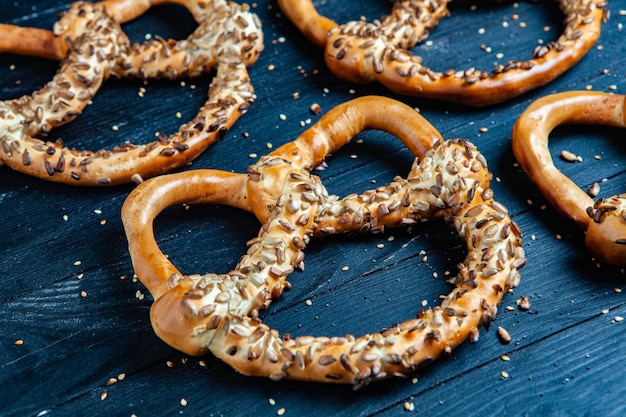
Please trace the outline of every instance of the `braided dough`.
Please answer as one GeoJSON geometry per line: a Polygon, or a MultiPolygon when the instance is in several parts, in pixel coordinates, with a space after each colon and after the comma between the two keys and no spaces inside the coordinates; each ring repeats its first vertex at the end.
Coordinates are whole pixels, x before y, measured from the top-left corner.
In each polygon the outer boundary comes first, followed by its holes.
{"type": "Polygon", "coordinates": [[[266,376],[275,380],[288,379],[352,384],[357,388],[383,378],[408,375],[469,338],[476,342],[481,325],[489,328],[503,294],[519,282],[519,270],[525,263],[520,229],[508,216],[506,208],[494,200],[485,160],[472,144],[462,140],[442,141],[434,128],[408,107],[384,98],[365,98],[346,103],[326,115],[310,130],[251,167],[248,177],[214,170],[192,171],[153,178],[138,186],[124,203],[122,214],[135,272],[156,299],[150,311],[154,331],[170,345],[191,355],[201,355],[209,351],[245,375],[266,376]],[[260,321],[258,313],[283,292],[287,276],[304,261],[303,251],[311,237],[350,231],[376,231],[435,218],[445,218],[466,242],[469,254],[459,268],[454,288],[439,307],[422,312],[417,317],[383,331],[358,337],[348,335],[339,337],[283,336],[260,321]],[[228,274],[182,275],[160,251],[153,237],[152,223],[157,214],[170,205],[185,202],[227,204],[259,214],[253,206],[252,189],[259,187],[277,198],[269,209],[269,215],[257,237],[248,242],[248,251],[228,274]],[[400,138],[415,149],[422,162],[416,161],[407,179],[397,178],[388,186],[342,199],[328,195],[320,180],[309,172],[323,156],[344,143],[345,132],[331,128],[344,127],[354,135],[361,130],[327,118],[342,114],[361,114],[357,119],[379,118],[392,105],[403,122],[399,133],[417,129],[419,135],[400,138]]]}
{"type": "Polygon", "coordinates": [[[626,96],[586,91],[571,91],[546,96],[534,102],[524,111],[515,124],[512,135],[512,145],[515,156],[524,170],[546,198],[562,215],[573,220],[579,228],[587,231],[585,240],[587,249],[600,262],[615,265],[626,266],[626,194],[599,199],[595,202],[572,181],[555,167],[548,146],[548,138],[551,131],[561,124],[599,124],[626,128],[626,116],[624,103],[626,96]]]}
{"type": "Polygon", "coordinates": [[[318,13],[311,0],[277,0],[283,12],[309,40],[325,50],[325,61],[331,72],[342,79],[357,83],[369,83],[377,81],[396,93],[432,98],[476,106],[485,106],[505,101],[552,81],[579,61],[599,38],[607,4],[606,0],[557,0],[565,16],[563,33],[557,41],[535,47],[531,59],[523,61],[510,61],[504,65],[496,65],[491,72],[472,68],[461,70],[450,69],[443,72],[434,71],[423,63],[421,57],[414,55],[408,50],[427,37],[429,33],[448,12],[447,5],[449,0],[395,0],[391,14],[373,22],[353,21],[340,25],[318,13]]]}
{"type": "Polygon", "coordinates": [[[263,48],[260,20],[249,12],[249,7],[219,0],[208,3],[190,0],[141,2],[110,0],[102,3],[74,3],[55,25],[53,32],[5,25],[0,28],[0,33],[6,34],[0,44],[0,51],[31,54],[62,60],[61,67],[51,82],[31,95],[0,102],[0,161],[14,169],[43,179],[74,185],[114,185],[157,175],[187,164],[218,139],[222,138],[239,117],[247,111],[253,97],[253,89],[245,66],[254,63],[263,48]],[[181,126],[177,132],[169,136],[159,133],[157,140],[144,145],[135,145],[127,142],[110,150],[91,151],[68,148],[60,141],[52,142],[35,138],[45,136],[55,127],[68,123],[76,118],[94,96],[104,81],[110,77],[166,78],[193,77],[215,68],[216,72],[206,101],[193,120],[181,126]],[[135,18],[153,5],[171,2],[179,3],[187,7],[200,25],[185,41],[156,39],[133,45],[121,30],[120,23],[135,18]]]}

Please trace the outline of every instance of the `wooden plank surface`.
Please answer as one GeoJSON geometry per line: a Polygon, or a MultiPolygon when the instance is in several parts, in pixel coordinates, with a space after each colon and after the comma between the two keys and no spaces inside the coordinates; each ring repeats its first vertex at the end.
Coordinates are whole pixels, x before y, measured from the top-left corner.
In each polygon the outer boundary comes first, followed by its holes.
{"type": "MultiPolygon", "coordinates": [[[[494,174],[493,191],[523,230],[528,261],[518,288],[505,296],[496,324],[509,330],[513,342],[502,346],[494,331],[482,331],[479,344],[463,344],[448,357],[419,372],[414,380],[390,380],[353,392],[350,387],[244,378],[213,357],[190,358],[172,349],[155,337],[147,317],[151,300],[141,283],[134,281],[119,212],[133,185],[104,188],[76,188],[40,181],[1,166],[0,170],[0,415],[214,415],[411,415],[620,416],[626,414],[626,333],[616,316],[626,317],[625,270],[596,265],[583,248],[583,234],[549,207],[517,165],[510,149],[510,131],[519,114],[536,98],[559,91],[588,88],[624,94],[626,90],[625,0],[610,1],[611,19],[603,26],[601,39],[584,60],[553,83],[502,105],[479,109],[394,95],[377,85],[353,85],[337,79],[325,69],[322,51],[315,48],[283,17],[274,1],[259,0],[252,6],[263,22],[266,49],[250,71],[257,97],[249,112],[225,136],[185,169],[212,168],[240,172],[270,149],[292,140],[320,117],[308,109],[316,102],[325,111],[354,97],[381,93],[413,105],[448,138],[461,137],[473,141],[485,155],[494,174]],[[522,312],[515,304],[522,295],[529,295],[532,309],[522,312]]],[[[433,306],[450,289],[444,278],[465,257],[459,241],[444,224],[436,223],[374,236],[340,237],[313,241],[307,249],[306,269],[289,277],[294,288],[262,314],[266,324],[294,335],[360,335],[411,318],[422,305],[433,306]]],[[[557,39],[562,16],[555,2],[486,3],[454,1],[450,14],[417,50],[432,68],[465,67],[491,68],[499,51],[508,59],[525,59],[538,42],[557,39]]],[[[125,141],[148,143],[155,131],[173,132],[194,114],[205,98],[211,76],[185,82],[108,80],[78,120],[51,133],[75,148],[110,148],[125,141]],[[144,86],[145,98],[136,94],[144,86]]],[[[225,272],[233,267],[260,226],[253,215],[218,205],[169,208],[156,222],[156,235],[163,250],[184,273],[225,272]]],[[[567,148],[584,159],[575,165],[556,158],[556,165],[584,189],[599,180],[602,198],[626,191],[624,132],[611,127],[559,127],[550,138],[553,154],[567,148]]],[[[327,170],[317,172],[330,192],[343,196],[389,182],[394,175],[406,175],[413,159],[399,141],[379,132],[367,132],[329,160],[327,170]]],[[[58,63],[3,53],[0,57],[0,100],[30,93],[52,78],[58,63]]],[[[135,42],[147,34],[185,38],[196,24],[181,6],[159,6],[123,27],[135,42]]],[[[0,22],[49,28],[69,1],[0,1],[0,22]]],[[[365,15],[369,20],[387,12],[388,2],[316,1],[320,11],[341,23],[365,15]]]]}

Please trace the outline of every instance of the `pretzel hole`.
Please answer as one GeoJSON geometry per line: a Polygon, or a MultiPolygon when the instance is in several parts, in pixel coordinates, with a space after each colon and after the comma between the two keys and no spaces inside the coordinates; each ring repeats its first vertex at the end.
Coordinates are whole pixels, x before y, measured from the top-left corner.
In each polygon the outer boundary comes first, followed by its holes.
{"type": "Polygon", "coordinates": [[[456,277],[456,265],[464,259],[466,252],[463,242],[442,220],[420,224],[409,228],[387,229],[385,233],[373,235],[340,235],[311,240],[306,250],[304,271],[291,273],[288,279],[292,286],[291,290],[269,306],[268,310],[260,314],[263,322],[283,335],[288,333],[293,337],[304,335],[329,336],[361,335],[379,331],[415,317],[420,309],[432,308],[441,304],[440,295],[447,295],[453,287],[446,280],[456,277]]]}
{"type": "Polygon", "coordinates": [[[626,171],[623,162],[626,157],[626,144],[623,140],[623,129],[619,128],[600,125],[563,125],[557,127],[550,133],[548,145],[556,168],[567,176],[585,192],[596,182],[600,185],[600,191],[595,199],[623,193],[624,185],[619,181],[611,180],[626,171]],[[571,162],[562,158],[560,153],[564,150],[568,151],[581,159],[571,162]],[[607,167],[614,167],[608,171],[607,167]]]}
{"type": "Polygon", "coordinates": [[[327,157],[323,166],[316,168],[313,172],[321,178],[329,193],[342,197],[352,193],[357,193],[374,188],[378,185],[386,185],[396,176],[406,176],[411,167],[414,157],[400,141],[392,135],[385,132],[372,130],[361,133],[355,137],[337,153],[327,157]],[[368,175],[354,175],[355,170],[368,173],[368,175]]]}
{"type": "Polygon", "coordinates": [[[225,273],[234,268],[236,262],[246,250],[246,242],[258,234],[260,226],[257,219],[250,213],[224,205],[202,204],[185,204],[169,207],[159,214],[154,222],[154,232],[156,241],[161,249],[182,273],[189,274],[214,272],[219,273],[225,273]]]}
{"type": "Polygon", "coordinates": [[[532,2],[494,1],[481,2],[456,0],[449,3],[450,15],[442,19],[426,40],[417,45],[411,52],[423,57],[425,64],[434,70],[443,72],[451,68],[461,72],[472,67],[489,73],[498,65],[506,66],[509,61],[525,61],[531,59],[533,51],[536,47],[546,45],[557,40],[562,30],[563,14],[555,1],[532,2]],[[527,42],[529,32],[533,34],[531,44],[527,42]]]}

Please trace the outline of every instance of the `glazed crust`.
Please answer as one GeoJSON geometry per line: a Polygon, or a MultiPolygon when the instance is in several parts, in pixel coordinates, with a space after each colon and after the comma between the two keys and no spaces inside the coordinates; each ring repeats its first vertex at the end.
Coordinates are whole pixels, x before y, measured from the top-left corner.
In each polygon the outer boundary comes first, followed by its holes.
{"type": "Polygon", "coordinates": [[[548,147],[549,135],[552,130],[562,124],[593,124],[626,127],[626,115],[624,111],[625,96],[592,91],[570,91],[546,96],[535,101],[523,112],[514,126],[512,134],[512,146],[514,154],[521,166],[548,201],[562,215],[570,219],[580,228],[586,231],[586,246],[596,259],[604,263],[626,266],[626,195],[614,196],[594,202],[591,197],[555,167],[548,147]]]}
{"type": "Polygon", "coordinates": [[[74,185],[115,185],[158,175],[187,164],[218,139],[222,138],[239,117],[247,111],[253,98],[253,89],[246,68],[254,62],[263,48],[260,20],[249,12],[249,7],[221,1],[208,3],[195,1],[174,1],[187,7],[200,25],[186,40],[180,41],[156,39],[133,45],[121,30],[120,23],[137,17],[151,6],[172,1],[143,2],[109,1],[100,3],[74,3],[55,25],[53,32],[30,28],[0,27],[0,32],[6,35],[0,46],[0,51],[32,54],[62,60],[61,67],[51,82],[33,94],[0,102],[0,161],[14,169],[43,179],[74,185]],[[158,138],[144,145],[125,143],[110,150],[89,151],[69,148],[59,141],[53,142],[42,140],[54,128],[74,120],[94,96],[104,81],[109,77],[164,78],[194,77],[213,69],[217,71],[209,90],[208,98],[193,120],[184,124],[172,135],[158,133],[158,138]]]}
{"type": "Polygon", "coordinates": [[[606,16],[604,8],[608,3],[603,0],[557,0],[565,16],[564,31],[556,42],[535,48],[530,59],[525,61],[513,61],[494,67],[492,71],[479,70],[474,68],[464,70],[448,69],[440,73],[426,66],[421,57],[412,54],[408,50],[427,37],[429,33],[448,12],[448,0],[396,0],[390,14],[375,22],[353,21],[340,25],[321,15],[316,11],[311,0],[278,0],[279,5],[286,16],[315,44],[325,49],[326,64],[336,76],[357,83],[368,83],[377,81],[396,93],[438,99],[474,106],[485,106],[505,101],[552,81],[579,61],[599,38],[602,21],[606,16]]]}
{"type": "MultiPolygon", "coordinates": [[[[169,344],[189,354],[200,355],[209,351],[245,375],[264,376],[277,380],[286,379],[352,384],[357,388],[379,379],[410,374],[466,340],[477,341],[480,326],[488,327],[497,314],[497,307],[503,294],[519,282],[519,270],[525,263],[520,230],[508,216],[506,208],[494,200],[485,159],[471,143],[462,140],[440,141],[430,125],[411,109],[398,103],[397,110],[404,109],[402,119],[412,122],[408,128],[431,133],[401,139],[420,153],[407,179],[397,178],[388,186],[342,199],[328,195],[320,180],[308,172],[325,153],[345,143],[346,132],[327,129],[341,113],[365,111],[364,121],[381,106],[371,106],[373,100],[390,103],[390,99],[366,98],[349,102],[330,112],[295,141],[280,148],[271,156],[263,157],[250,169],[247,177],[213,171],[191,171],[163,176],[146,181],[130,194],[123,207],[122,215],[136,274],[156,298],[151,310],[151,320],[156,333],[169,344]],[[440,306],[420,313],[417,317],[380,332],[357,337],[349,335],[339,337],[283,336],[261,322],[257,314],[282,294],[288,275],[302,263],[306,246],[310,238],[331,233],[377,231],[384,227],[397,227],[444,217],[467,243],[468,253],[458,272],[453,290],[440,306]],[[154,240],[151,223],[163,207],[183,201],[230,204],[254,212],[260,219],[267,218],[257,237],[248,242],[248,250],[233,270],[225,274],[185,275],[179,272],[159,250],[154,240]],[[254,208],[251,187],[266,190],[265,180],[271,179],[275,203],[254,208]],[[232,199],[236,189],[241,192],[232,199]],[[260,215],[256,210],[269,211],[260,215]]],[[[350,134],[358,133],[358,126],[349,129],[350,134]]]]}

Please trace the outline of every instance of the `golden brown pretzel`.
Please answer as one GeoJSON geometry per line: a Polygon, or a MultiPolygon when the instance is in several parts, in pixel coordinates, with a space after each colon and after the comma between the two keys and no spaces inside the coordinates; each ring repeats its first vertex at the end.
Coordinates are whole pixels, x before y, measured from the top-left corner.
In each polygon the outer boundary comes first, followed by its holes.
{"type": "Polygon", "coordinates": [[[184,165],[196,157],[216,140],[222,137],[240,116],[248,110],[253,93],[246,67],[254,62],[263,48],[259,18],[249,12],[249,7],[224,1],[204,2],[193,0],[138,2],[108,0],[101,3],[74,3],[54,27],[53,36],[44,30],[3,25],[0,32],[6,34],[0,46],[0,51],[31,54],[63,60],[60,69],[51,82],[31,95],[0,102],[0,161],[19,171],[48,180],[75,185],[114,185],[160,174],[184,165]],[[173,78],[198,75],[213,68],[217,70],[206,101],[194,119],[183,125],[172,135],[159,134],[159,139],[142,146],[125,143],[111,150],[81,151],[66,147],[59,141],[52,143],[34,137],[47,135],[53,128],[69,122],[79,115],[107,77],[173,78]],[[122,22],[134,18],[153,5],[170,2],[185,4],[199,23],[198,28],[184,41],[152,40],[133,46],[109,11],[122,22]]]}
{"type": "Polygon", "coordinates": [[[586,247],[600,262],[616,265],[626,266],[626,194],[600,199],[595,202],[572,181],[555,167],[548,146],[548,138],[551,131],[560,124],[596,124],[622,127],[626,127],[626,116],[624,103],[626,96],[599,92],[581,91],[570,91],[547,96],[533,102],[522,114],[515,124],[512,135],[512,145],[515,156],[524,170],[549,202],[564,216],[572,219],[581,229],[586,230],[586,247]]]}
{"type": "Polygon", "coordinates": [[[472,68],[461,70],[450,69],[443,72],[436,71],[424,65],[421,57],[412,54],[408,50],[427,37],[429,33],[448,12],[447,5],[450,0],[395,0],[391,14],[375,22],[353,21],[340,25],[318,13],[311,0],[277,0],[283,12],[315,45],[325,48],[325,58],[327,66],[336,76],[355,83],[367,83],[378,81],[396,93],[446,100],[474,106],[483,106],[505,101],[551,81],[578,62],[599,38],[602,20],[605,16],[603,7],[608,3],[604,0],[557,0],[565,16],[564,31],[557,41],[534,49],[531,59],[524,61],[511,61],[504,65],[497,65],[491,72],[472,68]]]}
{"type": "MultiPolygon", "coordinates": [[[[379,379],[410,374],[467,339],[477,341],[480,325],[488,327],[497,314],[497,307],[503,294],[518,283],[520,269],[525,263],[520,230],[508,216],[506,208],[495,201],[488,184],[491,177],[483,157],[471,143],[462,140],[438,141],[414,165],[407,179],[397,178],[388,186],[341,200],[328,195],[320,180],[288,158],[264,158],[252,167],[249,179],[243,181],[239,175],[212,171],[192,171],[153,178],[138,186],[124,203],[122,215],[135,271],[154,296],[151,318],[155,332],[170,345],[189,354],[198,355],[210,351],[243,374],[269,377],[276,380],[289,379],[352,384],[357,388],[379,379]],[[418,317],[378,333],[357,337],[282,337],[259,320],[258,312],[281,294],[288,276],[303,260],[303,251],[311,236],[339,232],[376,230],[442,217],[450,222],[468,245],[468,255],[459,268],[454,288],[441,306],[420,313],[418,317]],[[274,195],[279,194],[268,219],[235,268],[227,274],[183,275],[163,256],[154,240],[151,221],[168,205],[184,202],[228,204],[250,210],[250,186],[278,176],[267,172],[275,167],[283,171],[283,182],[272,182],[274,195]]],[[[332,130],[326,131],[318,125],[315,133],[297,138],[298,158],[306,145],[309,150],[334,148],[332,130]]],[[[416,114],[411,126],[424,124],[416,114]]],[[[305,155],[305,166],[310,169],[312,160],[305,155]]],[[[337,127],[322,117],[320,124],[337,127]]],[[[347,103],[343,110],[354,111],[355,107],[347,103]]],[[[278,154],[291,155],[279,149],[278,154]]],[[[292,142],[285,149],[294,149],[292,142]]]]}

